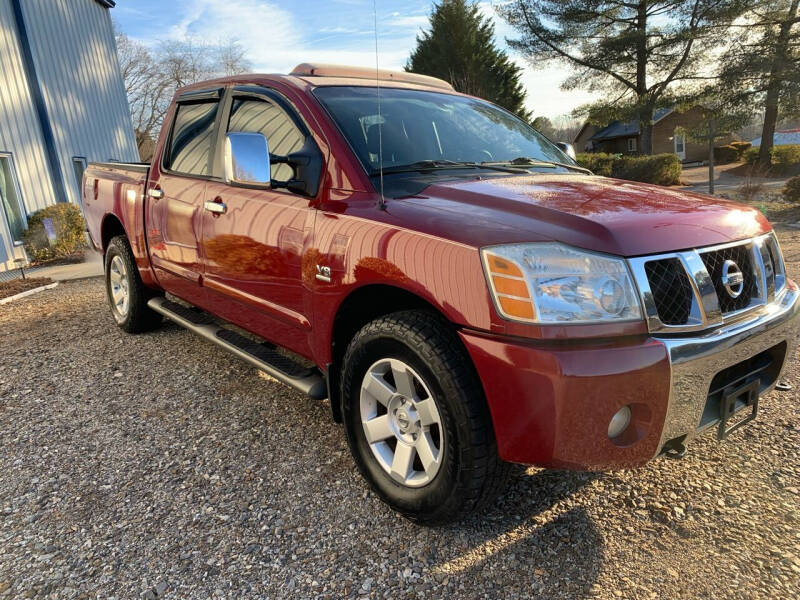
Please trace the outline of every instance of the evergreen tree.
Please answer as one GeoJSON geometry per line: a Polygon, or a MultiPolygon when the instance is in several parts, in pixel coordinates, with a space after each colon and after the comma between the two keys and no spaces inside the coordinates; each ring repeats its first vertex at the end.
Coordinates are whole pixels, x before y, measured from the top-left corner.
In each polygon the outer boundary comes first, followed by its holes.
{"type": "Polygon", "coordinates": [[[566,89],[580,88],[601,93],[603,99],[592,110],[592,114],[606,114],[621,119],[638,118],[640,125],[640,151],[652,154],[653,112],[666,103],[673,86],[697,82],[705,78],[698,72],[707,53],[721,42],[733,19],[745,9],[745,0],[515,0],[500,6],[497,11],[519,32],[520,37],[508,43],[526,55],[532,64],[544,66],[554,61],[572,68],[574,72],[563,84],[566,89]]]}
{"type": "Polygon", "coordinates": [[[494,45],[494,27],[489,18],[481,16],[478,4],[464,0],[443,0],[435,5],[430,18],[430,29],[417,37],[417,45],[405,67],[407,71],[441,78],[451,83],[457,91],[486,99],[499,105],[527,121],[531,115],[524,107],[525,92],[520,80],[522,69],[510,60],[506,54],[494,45]]]}
{"type": "Polygon", "coordinates": [[[756,106],[763,111],[764,118],[759,157],[759,164],[768,167],[777,122],[780,117],[795,117],[800,115],[800,2],[796,0],[752,0],[752,7],[728,52],[721,61],[719,95],[725,98],[729,106],[756,106]]]}

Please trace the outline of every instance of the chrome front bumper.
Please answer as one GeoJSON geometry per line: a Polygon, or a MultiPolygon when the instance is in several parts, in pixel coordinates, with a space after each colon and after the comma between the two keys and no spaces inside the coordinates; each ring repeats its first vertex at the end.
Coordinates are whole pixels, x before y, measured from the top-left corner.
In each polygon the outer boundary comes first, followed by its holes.
{"type": "MultiPolygon", "coordinates": [[[[688,442],[699,433],[712,380],[719,372],[784,342],[786,346],[785,359],[775,380],[762,393],[769,391],[776,383],[795,350],[800,322],[800,290],[787,287],[781,296],[765,306],[754,316],[727,326],[690,337],[661,337],[657,338],[666,346],[671,364],[671,388],[669,402],[659,450],[670,440],[684,436],[683,444],[688,442]]],[[[702,429],[714,424],[704,421],[702,429]]]]}

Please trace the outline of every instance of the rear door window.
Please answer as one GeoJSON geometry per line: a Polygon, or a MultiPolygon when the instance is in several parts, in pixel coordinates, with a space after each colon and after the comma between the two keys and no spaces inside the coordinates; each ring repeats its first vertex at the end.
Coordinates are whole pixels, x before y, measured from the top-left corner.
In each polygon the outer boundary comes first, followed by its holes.
{"type": "Polygon", "coordinates": [[[178,105],[170,140],[169,150],[165,164],[165,168],[178,173],[202,176],[207,176],[211,174],[210,161],[214,139],[214,126],[219,104],[219,101],[183,104],[178,105]]]}
{"type": "MultiPolygon", "coordinates": [[[[287,155],[300,149],[303,145],[305,137],[288,114],[273,102],[240,98],[234,100],[229,121],[228,132],[237,132],[262,133],[267,139],[270,153],[277,155],[287,155]]],[[[292,178],[294,170],[287,164],[273,164],[271,168],[272,172],[271,177],[278,181],[286,181],[292,178]]]]}

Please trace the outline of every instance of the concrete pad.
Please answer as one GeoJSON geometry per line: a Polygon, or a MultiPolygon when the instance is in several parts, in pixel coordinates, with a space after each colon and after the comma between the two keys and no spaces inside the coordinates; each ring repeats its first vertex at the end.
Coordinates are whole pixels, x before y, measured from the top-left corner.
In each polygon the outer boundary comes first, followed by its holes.
{"type": "Polygon", "coordinates": [[[84,262],[80,263],[49,266],[31,270],[30,275],[38,277],[48,277],[56,281],[63,281],[103,276],[104,272],[102,257],[100,253],[88,250],[84,262]]]}

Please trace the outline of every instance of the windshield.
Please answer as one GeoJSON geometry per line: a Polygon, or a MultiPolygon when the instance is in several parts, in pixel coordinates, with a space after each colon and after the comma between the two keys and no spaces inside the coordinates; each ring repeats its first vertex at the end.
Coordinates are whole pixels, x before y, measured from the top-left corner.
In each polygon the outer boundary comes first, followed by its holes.
{"type": "Polygon", "coordinates": [[[380,116],[377,107],[377,87],[317,87],[314,93],[330,113],[369,173],[374,175],[379,167],[379,140],[382,147],[383,168],[415,164],[423,161],[485,163],[504,163],[523,158],[546,162],[575,164],[569,157],[544,137],[520,119],[501,109],[478,99],[433,92],[398,88],[380,88],[380,116]]]}

